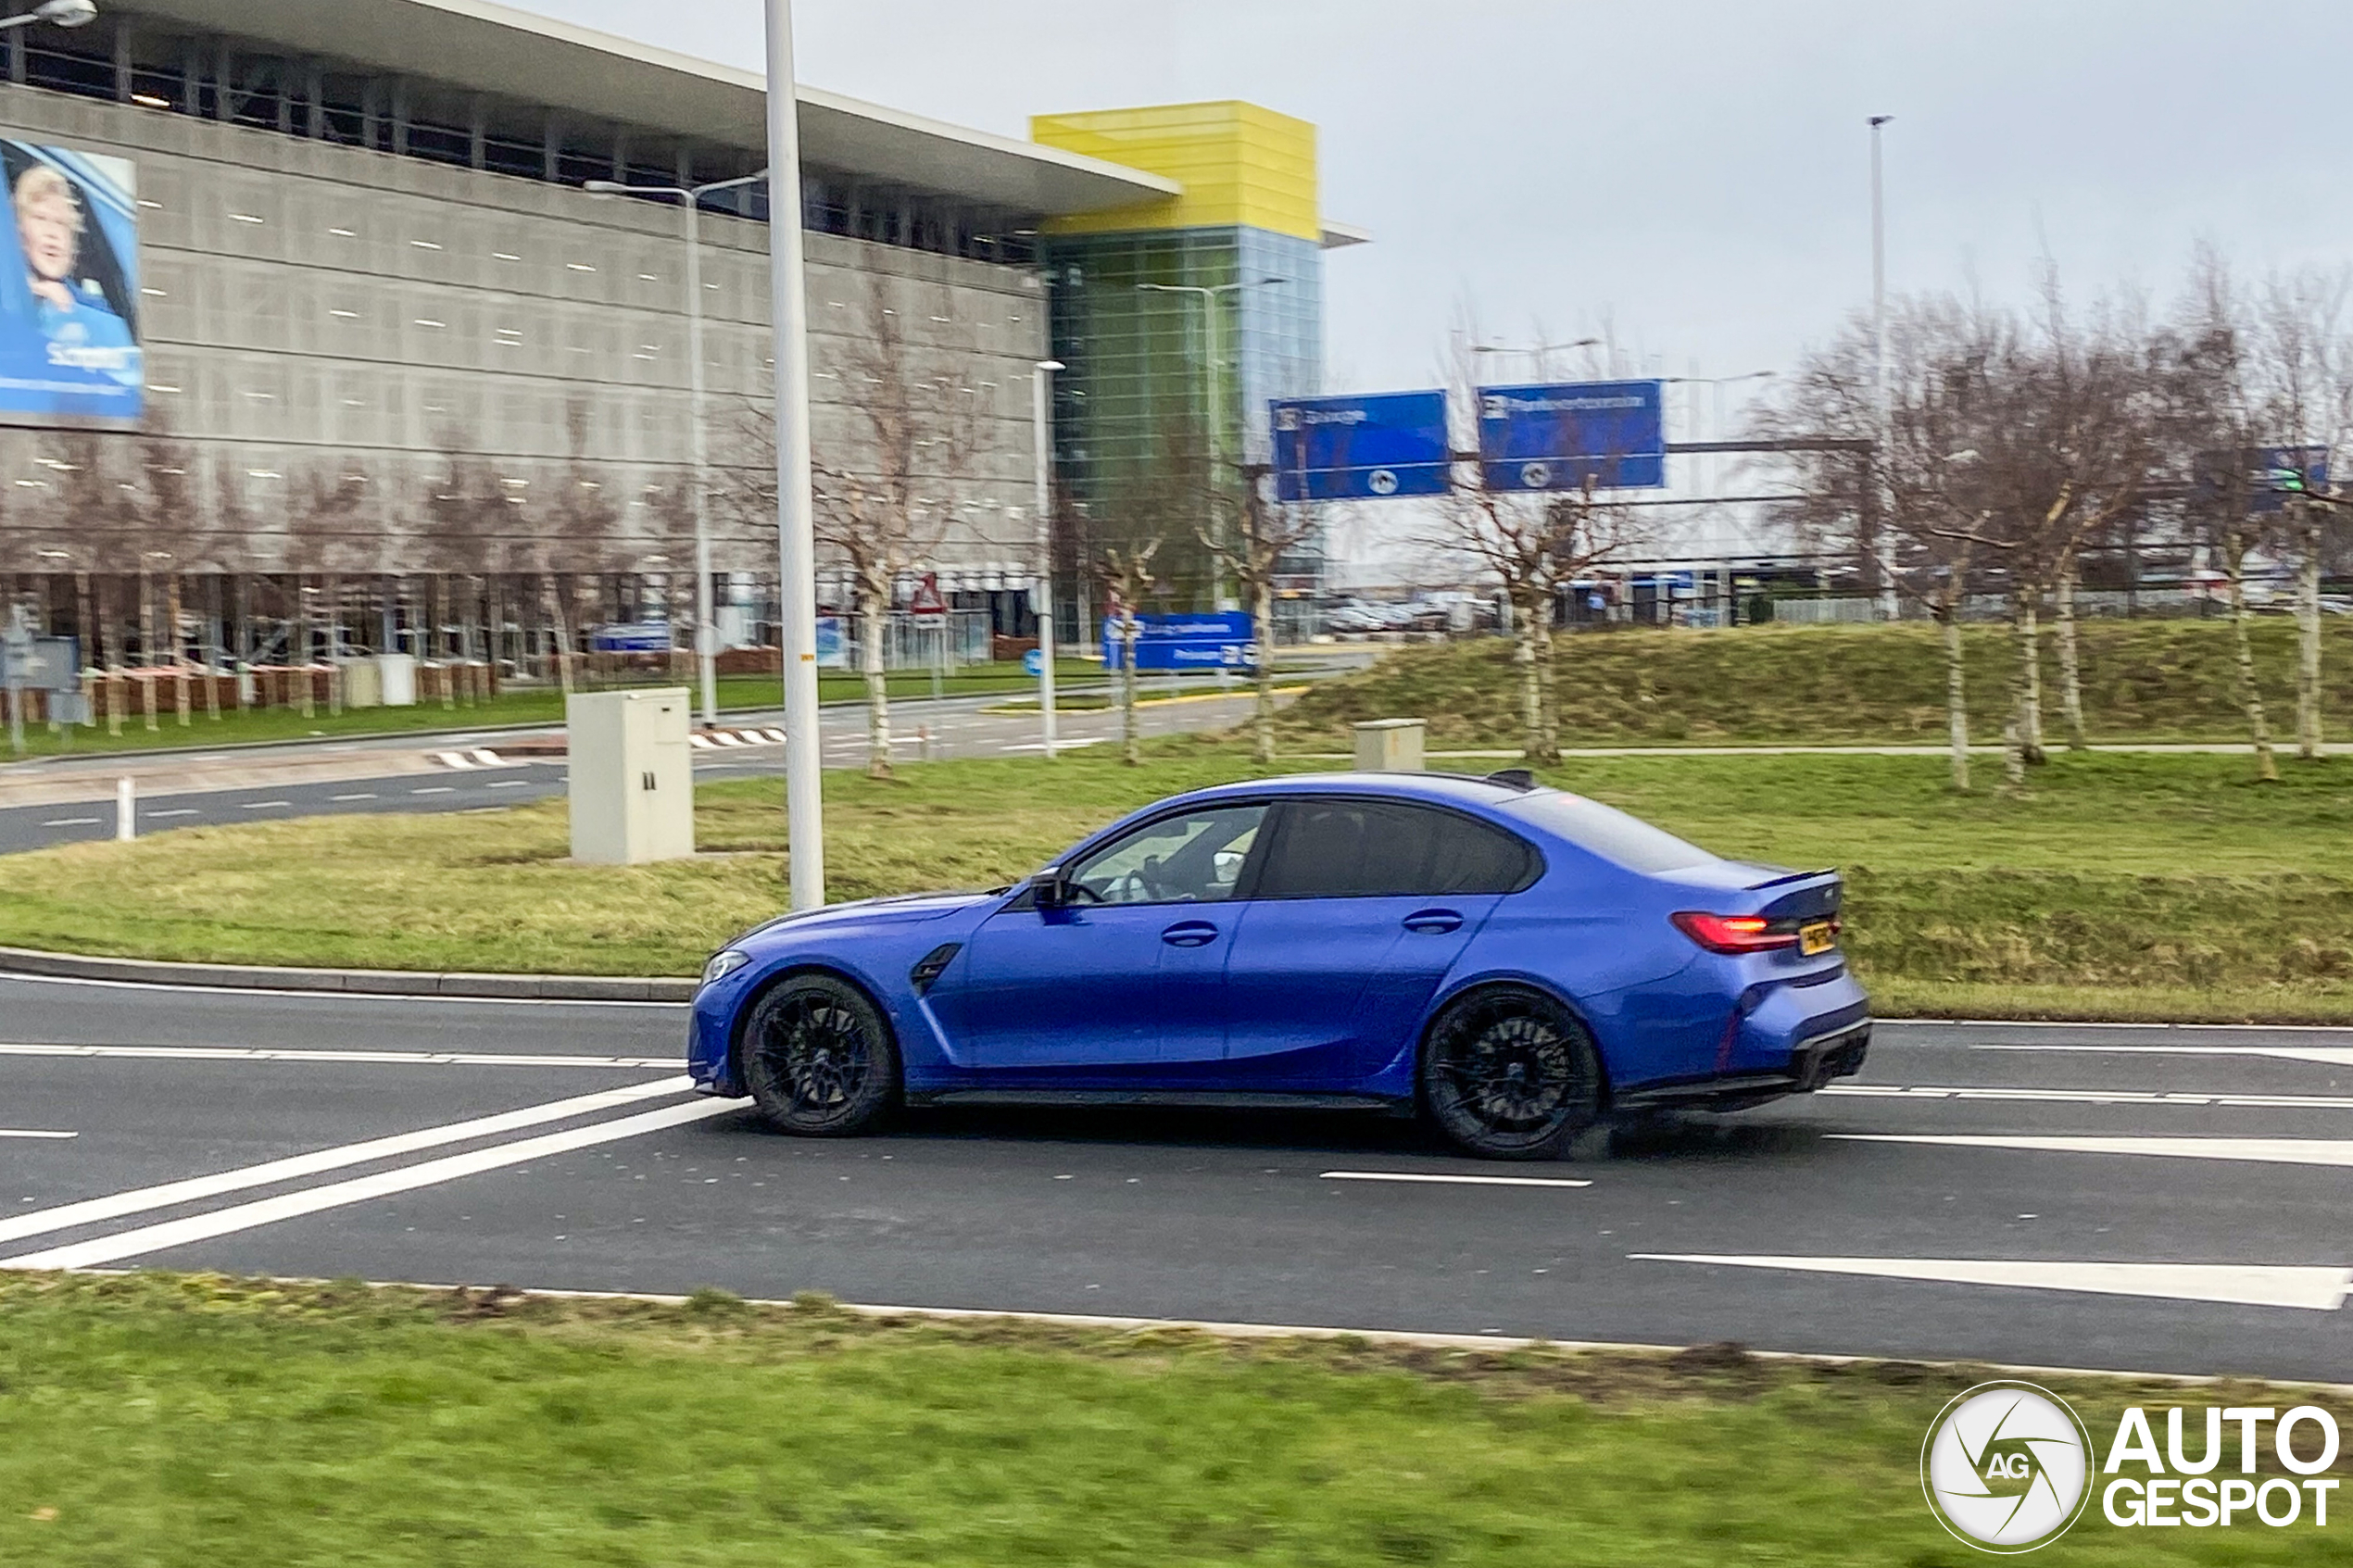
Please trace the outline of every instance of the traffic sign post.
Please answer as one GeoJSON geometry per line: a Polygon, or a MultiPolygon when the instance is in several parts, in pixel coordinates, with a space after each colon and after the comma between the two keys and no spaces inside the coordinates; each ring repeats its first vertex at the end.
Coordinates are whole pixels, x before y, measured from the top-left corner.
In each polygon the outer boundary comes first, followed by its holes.
{"type": "Polygon", "coordinates": [[[1439,495],[1449,488],[1451,456],[1445,393],[1432,391],[1366,395],[1277,400],[1270,405],[1273,463],[1278,500],[1286,503],[1439,495]]]}
{"type": "Polygon", "coordinates": [[[932,663],[933,695],[937,701],[942,695],[947,648],[947,604],[937,583],[937,574],[926,572],[923,577],[910,602],[910,610],[919,627],[930,631],[935,640],[932,663]]]}
{"type": "Polygon", "coordinates": [[[1479,388],[1479,458],[1485,487],[1498,491],[1657,488],[1665,486],[1664,383],[1654,380],[1479,388]]]}

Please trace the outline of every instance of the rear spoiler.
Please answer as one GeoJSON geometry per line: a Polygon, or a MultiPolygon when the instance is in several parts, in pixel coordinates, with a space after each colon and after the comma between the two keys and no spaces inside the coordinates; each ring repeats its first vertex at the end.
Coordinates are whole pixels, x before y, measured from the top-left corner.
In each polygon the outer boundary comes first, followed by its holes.
{"type": "Polygon", "coordinates": [[[1782,890],[1757,912],[1779,918],[1837,917],[1843,901],[1843,881],[1834,869],[1784,874],[1753,884],[1750,891],[1782,890]]]}
{"type": "MultiPolygon", "coordinates": [[[[1748,890],[1756,891],[1826,876],[1835,877],[1837,873],[1833,867],[1816,871],[1788,872],[1748,884],[1748,890]]],[[[1778,870],[1778,868],[1760,867],[1761,870],[1778,870]]]]}

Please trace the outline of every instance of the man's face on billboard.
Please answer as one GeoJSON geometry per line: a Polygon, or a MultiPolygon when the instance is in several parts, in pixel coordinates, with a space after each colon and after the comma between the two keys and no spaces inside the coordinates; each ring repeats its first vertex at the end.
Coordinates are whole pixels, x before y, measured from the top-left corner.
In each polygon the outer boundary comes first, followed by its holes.
{"type": "Polygon", "coordinates": [[[70,279],[77,260],[79,235],[78,215],[69,198],[52,191],[19,200],[17,213],[21,245],[31,270],[44,278],[61,282],[70,279]]]}

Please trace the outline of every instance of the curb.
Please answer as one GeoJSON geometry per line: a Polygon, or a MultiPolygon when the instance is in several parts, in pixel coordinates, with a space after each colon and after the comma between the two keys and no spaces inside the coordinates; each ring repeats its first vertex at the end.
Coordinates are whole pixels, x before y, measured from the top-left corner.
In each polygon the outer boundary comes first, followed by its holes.
{"type": "Polygon", "coordinates": [[[0,947],[0,973],[138,985],[398,997],[544,1000],[686,1002],[691,1000],[698,985],[693,979],[668,977],[610,977],[340,970],[169,962],[102,958],[0,947]]]}

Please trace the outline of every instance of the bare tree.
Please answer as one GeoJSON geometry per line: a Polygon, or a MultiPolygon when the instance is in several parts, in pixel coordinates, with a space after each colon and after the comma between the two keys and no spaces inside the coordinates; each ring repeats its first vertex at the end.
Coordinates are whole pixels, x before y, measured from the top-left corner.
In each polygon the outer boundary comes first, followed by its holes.
{"type": "MultiPolygon", "coordinates": [[[[1520,689],[1523,749],[1529,761],[1546,765],[1559,760],[1553,626],[1557,589],[1588,571],[1629,558],[1640,543],[1631,512],[1601,492],[1599,482],[1609,458],[1601,454],[1575,490],[1528,490],[1508,485],[1483,462],[1457,466],[1456,482],[1434,507],[1436,531],[1425,542],[1468,564],[1476,574],[1499,582],[1513,609],[1515,636],[1514,659],[1520,689]]],[[[1450,373],[1462,407],[1477,408],[1477,333],[1467,328],[1457,331],[1450,373]]]]}
{"type": "Polygon", "coordinates": [[[2190,289],[2160,347],[2168,433],[2193,526],[2223,562],[2233,634],[2236,696],[2256,754],[2258,781],[2276,782],[2279,777],[2269,720],[2254,668],[2246,581],[2248,559],[2279,533],[2285,515],[2270,491],[2263,456],[2284,415],[2276,387],[2268,387],[2245,300],[2219,255],[2203,250],[2193,267],[2190,289]]]}
{"type": "Polygon", "coordinates": [[[1150,565],[1162,542],[1155,537],[1124,552],[1115,547],[1106,550],[1102,558],[1102,574],[1107,586],[1106,619],[1116,624],[1122,646],[1120,696],[1123,732],[1123,761],[1129,766],[1141,765],[1140,740],[1136,720],[1138,672],[1136,667],[1139,628],[1134,607],[1155,587],[1150,565]]]}
{"type": "MultiPolygon", "coordinates": [[[[956,357],[923,345],[896,305],[889,281],[872,275],[852,333],[828,340],[830,366],[849,395],[849,437],[819,449],[812,459],[815,543],[848,569],[857,600],[869,716],[868,776],[891,777],[891,738],[885,654],[891,606],[901,577],[933,556],[963,518],[962,495],[982,453],[981,390],[962,382],[956,357]]],[[[910,295],[930,285],[906,285],[910,295]]]]}
{"type": "Polygon", "coordinates": [[[2340,529],[2352,499],[2334,483],[2332,458],[2353,444],[2353,336],[2345,319],[2353,284],[2353,271],[2340,268],[2306,270],[2268,279],[2254,300],[2252,327],[2268,443],[2295,452],[2291,495],[2280,503],[2285,514],[2283,542],[2294,549],[2298,565],[2297,625],[2296,739],[2299,758],[2309,761],[2322,755],[2321,580],[2331,531],[2340,529]],[[2313,489],[2307,481],[2314,454],[2330,472],[2329,481],[2313,489]]]}

